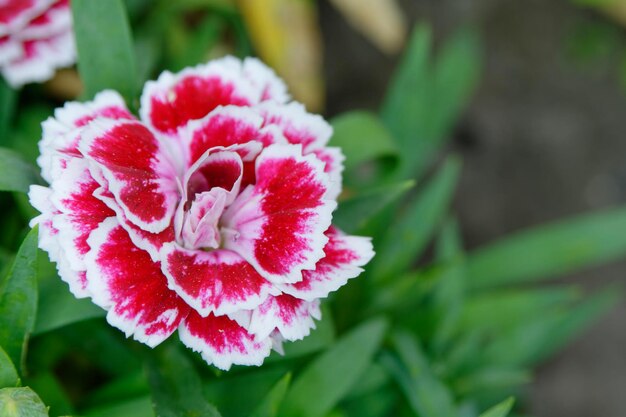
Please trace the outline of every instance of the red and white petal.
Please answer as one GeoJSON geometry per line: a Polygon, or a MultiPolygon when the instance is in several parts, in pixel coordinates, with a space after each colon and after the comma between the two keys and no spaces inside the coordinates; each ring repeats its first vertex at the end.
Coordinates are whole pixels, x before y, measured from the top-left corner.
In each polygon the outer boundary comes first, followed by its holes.
{"type": "Polygon", "coordinates": [[[114,216],[106,220],[93,232],[88,240],[88,244],[92,248],[86,257],[88,286],[94,302],[108,311],[107,322],[125,332],[127,337],[131,335],[137,340],[154,347],[171,335],[177,328],[190,309],[183,300],[167,287],[167,280],[161,271],[160,264],[152,261],[148,253],[136,247],[114,216]]]}
{"type": "Polygon", "coordinates": [[[62,242],[64,254],[73,269],[78,270],[85,270],[84,258],[90,249],[87,240],[91,233],[105,219],[116,214],[100,200],[94,197],[94,193],[100,186],[93,178],[90,173],[87,162],[83,159],[73,159],[61,176],[54,181],[51,186],[53,193],[49,199],[61,213],[53,218],[53,225],[59,231],[58,236],[59,242],[62,242]]]}
{"type": "Polygon", "coordinates": [[[256,160],[256,184],[245,189],[225,212],[222,221],[224,228],[233,231],[224,235],[223,246],[238,253],[255,267],[259,273],[269,280],[276,283],[291,283],[301,281],[303,269],[314,269],[315,265],[324,255],[323,249],[328,240],[324,233],[330,225],[336,202],[326,198],[330,185],[328,175],[324,173],[324,165],[313,155],[302,156],[300,145],[272,145],[264,150],[256,160]]]}
{"type": "Polygon", "coordinates": [[[309,335],[311,330],[315,328],[314,318],[318,320],[321,319],[321,312],[319,306],[319,301],[316,300],[311,302],[299,299],[286,294],[275,296],[271,296],[260,306],[253,310],[249,326],[248,331],[260,339],[264,339],[268,337],[277,329],[283,338],[290,341],[299,340],[309,335]]]}
{"type": "Polygon", "coordinates": [[[171,136],[175,136],[179,128],[186,125],[189,121],[202,118],[218,107],[227,105],[246,106],[254,104],[256,100],[254,87],[241,74],[241,63],[234,58],[229,57],[213,61],[206,64],[186,69],[179,73],[163,72],[156,81],[149,81],[145,86],[141,99],[141,118],[152,126],[159,132],[171,136]]]}
{"type": "Polygon", "coordinates": [[[0,36],[6,35],[22,28],[30,21],[35,18],[50,6],[55,0],[7,0],[0,2],[0,36]]]}
{"type": "Polygon", "coordinates": [[[253,365],[260,366],[270,353],[272,346],[271,339],[258,340],[235,321],[230,319],[226,316],[216,316],[212,314],[207,317],[203,317],[192,311],[183,321],[179,329],[179,335],[182,342],[195,351],[200,353],[208,364],[212,364],[223,370],[228,370],[233,365],[253,365]]]}
{"type": "Polygon", "coordinates": [[[243,62],[243,71],[244,75],[260,92],[260,97],[259,101],[266,101],[270,100],[282,104],[286,103],[291,99],[287,91],[287,86],[276,74],[273,70],[257,59],[248,57],[243,62]]]}
{"type": "Polygon", "coordinates": [[[17,88],[25,84],[33,82],[41,82],[46,81],[53,77],[56,69],[72,65],[76,60],[76,53],[73,35],[71,31],[66,31],[52,37],[43,39],[26,40],[22,44],[24,54],[18,59],[7,64],[2,67],[2,73],[6,80],[12,87],[17,88]]]}
{"type": "Polygon", "coordinates": [[[282,291],[300,299],[311,301],[327,297],[329,293],[334,291],[346,284],[349,279],[357,277],[363,271],[362,267],[370,261],[374,255],[373,247],[370,238],[344,235],[332,226],[325,234],[330,238],[324,249],[325,255],[316,265],[315,269],[302,272],[303,280],[293,284],[284,284],[278,286],[282,291]]]}
{"type": "Polygon", "coordinates": [[[326,147],[321,149],[315,149],[312,153],[325,164],[324,170],[329,176],[331,184],[327,197],[331,199],[336,199],[340,194],[342,190],[342,175],[344,168],[343,162],[346,160],[340,148],[336,147],[326,147]]]}
{"type": "Polygon", "coordinates": [[[34,39],[41,39],[56,35],[65,31],[71,31],[72,22],[72,18],[69,0],[58,0],[44,12],[29,22],[27,26],[19,31],[16,36],[23,40],[34,39]]]}
{"type": "MultiPolygon", "coordinates": [[[[150,233],[140,228],[128,220],[125,215],[124,210],[118,203],[113,195],[106,186],[102,186],[94,192],[94,196],[104,202],[110,209],[114,211],[121,226],[126,230],[134,244],[139,248],[149,253],[153,261],[157,262],[160,261],[160,249],[164,244],[175,240],[174,221],[165,229],[158,233],[150,233]]],[[[99,183],[106,182],[104,179],[98,178],[99,183]]]]}
{"type": "Polygon", "coordinates": [[[9,36],[0,37],[0,66],[3,66],[14,60],[19,59],[22,55],[24,53],[21,46],[21,43],[9,36]]]}
{"type": "Polygon", "coordinates": [[[31,185],[29,192],[29,201],[41,214],[30,221],[29,226],[34,227],[37,223],[39,226],[39,238],[38,247],[47,252],[48,252],[50,260],[56,264],[59,275],[69,286],[71,292],[78,298],[83,298],[90,295],[87,289],[87,281],[85,271],[72,269],[59,240],[59,230],[54,227],[53,221],[57,216],[61,215],[60,211],[53,205],[50,198],[53,191],[49,188],[36,185],[31,185]]]}
{"type": "MultiPolygon", "coordinates": [[[[189,154],[188,160],[190,166],[200,159],[206,152],[216,148],[228,148],[234,145],[242,145],[253,141],[260,142],[264,140],[274,140],[274,136],[260,131],[263,121],[261,117],[249,108],[228,106],[218,108],[202,119],[192,121],[186,126],[182,135],[189,154]]],[[[249,160],[254,158],[256,155],[242,155],[242,159],[249,160]]],[[[261,143],[266,146],[270,143],[261,143]]]]}
{"type": "Polygon", "coordinates": [[[162,269],[167,279],[169,287],[174,290],[196,311],[202,316],[206,317],[211,313],[218,315],[228,314],[243,309],[253,309],[263,302],[269,294],[272,287],[271,283],[264,279],[248,262],[232,251],[220,249],[211,251],[193,250],[188,250],[174,244],[166,244],[162,251],[162,269]]]}
{"type": "Polygon", "coordinates": [[[313,114],[307,112],[303,105],[297,102],[293,102],[286,105],[282,105],[271,102],[264,102],[257,107],[257,109],[264,119],[264,126],[274,125],[278,126],[289,143],[294,144],[301,144],[303,148],[303,153],[307,154],[315,150],[325,147],[332,135],[332,128],[321,116],[313,114]]]}
{"type": "Polygon", "coordinates": [[[106,180],[108,188],[124,211],[126,218],[143,230],[153,233],[158,233],[166,229],[171,223],[179,198],[176,168],[170,161],[157,139],[148,128],[139,122],[123,120],[109,120],[92,121],[82,132],[79,147],[82,154],[94,163],[106,180]]]}
{"type": "Polygon", "coordinates": [[[97,94],[93,101],[84,103],[74,102],[68,102],[61,108],[56,109],[53,117],[48,118],[42,125],[43,133],[42,139],[39,143],[40,154],[37,161],[42,170],[42,177],[52,183],[53,172],[62,171],[66,166],[69,159],[82,156],[78,150],[78,142],[80,138],[80,128],[97,118],[124,119],[131,120],[135,118],[127,109],[124,100],[116,91],[106,90],[97,94]]]}

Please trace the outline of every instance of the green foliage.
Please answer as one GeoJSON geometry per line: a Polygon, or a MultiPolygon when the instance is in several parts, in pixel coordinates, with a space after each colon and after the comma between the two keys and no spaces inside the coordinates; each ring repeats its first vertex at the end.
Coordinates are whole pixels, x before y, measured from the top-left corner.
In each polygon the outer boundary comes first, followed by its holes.
{"type": "Polygon", "coordinates": [[[510,398],[493,407],[484,413],[479,416],[481,417],[506,417],[509,413],[514,403],[514,398],[510,398]]]}
{"type": "Polygon", "coordinates": [[[34,168],[29,164],[17,153],[8,149],[0,148],[0,191],[5,191],[28,192],[30,185],[38,182],[39,177],[34,168]]]}
{"type": "Polygon", "coordinates": [[[19,378],[17,372],[13,363],[7,354],[0,345],[0,388],[11,387],[17,386],[19,382],[19,378]]]}
{"type": "Polygon", "coordinates": [[[0,343],[14,364],[22,364],[25,356],[27,341],[34,326],[37,302],[37,283],[36,279],[37,269],[37,244],[38,228],[34,227],[29,233],[24,240],[8,273],[2,282],[0,288],[0,343]]]}
{"type": "Polygon", "coordinates": [[[391,225],[390,229],[377,247],[378,255],[372,263],[372,273],[376,276],[382,278],[388,278],[408,268],[419,256],[426,246],[440,222],[445,218],[456,184],[460,168],[460,164],[458,160],[452,157],[446,163],[424,187],[422,191],[408,206],[395,222],[391,225]]]}
{"type": "Polygon", "coordinates": [[[321,356],[315,359],[295,380],[285,399],[280,415],[286,417],[291,416],[314,417],[323,416],[331,410],[347,393],[369,364],[381,342],[388,324],[379,318],[362,324],[347,334],[321,356]]]}
{"type": "Polygon", "coordinates": [[[35,392],[27,387],[19,388],[4,388],[0,389],[0,414],[4,417],[47,417],[48,415],[47,409],[35,392]]]}
{"type": "Polygon", "coordinates": [[[480,76],[481,60],[481,52],[477,36],[471,32],[460,32],[446,44],[434,62],[431,61],[431,30],[426,26],[418,26],[414,31],[406,53],[389,89],[381,111],[381,116],[386,125],[397,141],[400,153],[407,156],[402,160],[401,175],[412,177],[414,173],[423,174],[430,164],[434,155],[448,135],[465,103],[474,90],[480,76]]]}
{"type": "Polygon", "coordinates": [[[521,232],[482,248],[471,254],[468,259],[468,272],[472,288],[484,288],[501,285],[527,282],[556,277],[583,268],[600,264],[623,257],[626,250],[626,235],[621,231],[626,230],[626,208],[619,208],[604,212],[594,213],[521,232]]]}
{"type": "Polygon", "coordinates": [[[131,104],[138,90],[137,73],[131,34],[125,7],[122,0],[76,0],[71,2],[78,55],[78,68],[85,87],[86,98],[91,98],[97,93],[108,88],[118,90],[131,104]]]}
{"type": "Polygon", "coordinates": [[[284,398],[291,381],[291,374],[287,373],[284,377],[279,380],[268,394],[259,405],[256,410],[252,413],[251,417],[278,417],[279,408],[284,398]]]}
{"type": "Polygon", "coordinates": [[[220,414],[215,407],[208,403],[202,394],[200,379],[189,360],[174,347],[166,345],[158,351],[154,363],[150,364],[148,370],[149,380],[152,392],[152,398],[155,413],[159,416],[166,417],[194,417],[198,416],[215,417],[220,417],[220,414]]]}

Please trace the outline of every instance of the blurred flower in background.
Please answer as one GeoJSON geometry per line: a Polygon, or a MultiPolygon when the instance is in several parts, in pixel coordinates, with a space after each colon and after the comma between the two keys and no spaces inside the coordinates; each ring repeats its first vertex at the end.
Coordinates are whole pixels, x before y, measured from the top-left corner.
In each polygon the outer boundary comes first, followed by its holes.
{"type": "Polygon", "coordinates": [[[0,4],[0,69],[4,77],[11,86],[15,88],[31,82],[43,82],[53,77],[56,69],[72,65],[76,59],[76,55],[72,30],[72,20],[69,0],[2,0],[0,4]]]}

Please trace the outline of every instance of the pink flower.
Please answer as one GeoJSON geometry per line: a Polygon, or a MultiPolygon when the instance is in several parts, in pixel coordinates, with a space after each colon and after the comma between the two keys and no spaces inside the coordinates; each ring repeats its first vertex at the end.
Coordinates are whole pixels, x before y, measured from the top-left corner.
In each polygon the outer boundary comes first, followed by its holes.
{"type": "Polygon", "coordinates": [[[72,20],[69,0],[0,0],[0,69],[4,77],[10,85],[16,88],[31,82],[42,82],[52,78],[56,69],[68,66],[75,62],[76,56],[72,27],[72,20]]]}
{"type": "Polygon", "coordinates": [[[320,314],[319,301],[359,274],[373,255],[370,239],[346,235],[330,224],[341,188],[342,152],[327,145],[333,130],[321,117],[307,113],[301,104],[289,101],[285,86],[268,67],[254,59],[239,60],[229,57],[174,74],[165,71],[156,82],[147,82],[141,98],[140,120],[132,115],[117,92],[104,91],[88,104],[68,103],[44,123],[38,162],[50,187],[32,186],[29,200],[42,213],[31,223],[40,225],[40,247],[46,250],[76,297],[89,297],[108,312],[109,323],[150,346],[158,345],[177,329],[183,343],[201,353],[206,361],[226,370],[233,364],[260,365],[272,348],[280,351],[282,340],[298,340],[309,334],[320,314]]]}

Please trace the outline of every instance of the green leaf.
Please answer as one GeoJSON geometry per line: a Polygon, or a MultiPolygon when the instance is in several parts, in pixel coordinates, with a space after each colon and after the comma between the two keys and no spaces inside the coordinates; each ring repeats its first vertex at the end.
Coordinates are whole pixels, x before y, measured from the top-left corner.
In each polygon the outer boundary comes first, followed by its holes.
{"type": "Polygon", "coordinates": [[[106,311],[94,304],[88,299],[76,299],[68,289],[67,285],[56,275],[39,279],[40,294],[35,327],[32,335],[36,335],[81,321],[106,315],[106,311]]]}
{"type": "Polygon", "coordinates": [[[532,381],[532,376],[530,370],[510,368],[501,366],[495,368],[491,368],[486,365],[476,370],[470,374],[462,377],[455,381],[452,385],[456,394],[461,397],[468,398],[474,398],[482,394],[505,391],[510,392],[532,381]]]}
{"type": "Polygon", "coordinates": [[[497,405],[491,408],[485,412],[480,415],[480,417],[505,417],[508,415],[514,404],[514,398],[508,398],[508,399],[497,405]]]}
{"type": "Polygon", "coordinates": [[[84,413],[84,417],[120,417],[124,416],[141,417],[154,417],[155,415],[152,409],[152,404],[149,396],[118,403],[107,404],[100,407],[94,408],[84,413]]]}
{"type": "Polygon", "coordinates": [[[0,415],[4,417],[46,417],[49,415],[46,407],[41,400],[33,390],[27,387],[22,387],[20,388],[6,388],[0,389],[0,415]]]}
{"type": "Polygon", "coordinates": [[[28,163],[17,153],[11,150],[4,148],[0,148],[0,191],[28,192],[30,185],[38,182],[38,177],[36,169],[28,163]]]}
{"type": "Polygon", "coordinates": [[[398,200],[415,185],[415,181],[409,180],[397,184],[384,186],[365,192],[341,202],[337,210],[333,215],[333,223],[347,233],[351,233],[356,232],[364,228],[372,218],[390,204],[398,200]]]}
{"type": "Polygon", "coordinates": [[[220,417],[220,414],[215,407],[207,402],[202,393],[201,380],[190,361],[179,351],[176,345],[167,345],[158,349],[156,361],[148,362],[148,378],[151,386],[154,411],[160,417],[220,417]]]}
{"type": "Polygon", "coordinates": [[[294,382],[286,397],[279,416],[316,417],[325,416],[347,393],[367,368],[381,343],[387,328],[387,323],[381,319],[374,319],[362,324],[344,336],[333,346],[323,354],[310,363],[294,382]]]}
{"type": "Polygon", "coordinates": [[[198,26],[182,37],[183,42],[178,44],[172,51],[176,53],[172,60],[171,70],[176,71],[181,70],[189,66],[193,66],[206,61],[212,49],[218,41],[221,34],[224,28],[224,21],[219,17],[214,14],[208,14],[198,26]]]}
{"type": "Polygon", "coordinates": [[[379,279],[385,279],[405,270],[415,261],[425,248],[434,232],[447,213],[457,181],[460,168],[460,161],[453,157],[449,157],[444,165],[425,186],[416,199],[411,202],[404,213],[390,228],[385,235],[381,244],[376,247],[377,254],[371,267],[372,274],[379,279]]]}
{"type": "Polygon", "coordinates": [[[251,417],[277,417],[278,415],[279,408],[285,396],[291,380],[291,374],[287,373],[284,377],[280,379],[251,415],[251,417]]]}
{"type": "Polygon", "coordinates": [[[466,286],[465,281],[466,280],[463,249],[457,223],[454,219],[449,219],[443,227],[437,242],[436,255],[438,262],[450,264],[450,267],[438,283],[432,297],[432,307],[435,319],[432,324],[435,326],[433,338],[433,349],[439,353],[443,351],[444,347],[451,341],[459,322],[465,301],[466,286]]]}
{"type": "Polygon", "coordinates": [[[425,26],[418,26],[414,31],[404,57],[394,77],[381,111],[383,121],[397,140],[400,154],[406,157],[402,160],[403,166],[400,173],[405,177],[413,177],[414,172],[421,174],[425,171],[434,154],[452,129],[460,111],[475,88],[479,77],[481,65],[481,55],[479,41],[474,33],[462,30],[446,43],[435,62],[431,64],[431,30],[425,26]]]}
{"type": "Polygon", "coordinates": [[[24,384],[29,386],[38,393],[41,399],[49,408],[52,415],[71,415],[75,413],[69,397],[64,388],[54,373],[50,371],[39,371],[35,376],[27,378],[24,384]]]}
{"type": "Polygon", "coordinates": [[[474,290],[496,286],[529,282],[556,277],[584,268],[623,258],[626,254],[626,234],[622,233],[626,228],[626,208],[622,208],[588,214],[563,221],[541,226],[506,237],[471,253],[467,260],[468,281],[474,290]]]}
{"type": "Polygon", "coordinates": [[[580,298],[581,294],[576,287],[565,287],[563,288],[520,289],[483,292],[469,298],[462,315],[462,327],[466,329],[479,329],[496,332],[508,330],[522,324],[535,320],[541,321],[546,312],[561,311],[580,298]],[[492,314],[495,310],[499,314],[492,314]]]}
{"type": "Polygon", "coordinates": [[[19,249],[14,262],[0,289],[0,345],[4,347],[12,362],[19,365],[23,363],[28,338],[33,329],[35,319],[37,303],[37,251],[38,227],[34,227],[28,234],[19,249]]]}
{"type": "Polygon", "coordinates": [[[19,383],[19,378],[17,372],[13,363],[7,354],[0,345],[0,388],[11,387],[16,387],[19,383]]]}
{"type": "Polygon", "coordinates": [[[421,417],[449,417],[457,415],[456,407],[453,401],[453,397],[446,385],[435,376],[430,369],[428,360],[415,337],[406,331],[394,333],[393,344],[400,358],[400,362],[390,354],[386,354],[381,357],[382,362],[399,384],[414,412],[421,417]]]}
{"type": "Polygon", "coordinates": [[[6,146],[8,142],[7,137],[12,120],[17,101],[17,92],[11,88],[1,76],[0,78],[0,146],[6,146]]]}
{"type": "Polygon", "coordinates": [[[85,89],[85,93],[88,98],[92,98],[96,93],[108,88],[113,89],[121,93],[129,103],[133,103],[138,85],[137,81],[138,75],[135,62],[134,53],[130,28],[123,0],[74,0],[71,2],[78,55],[78,67],[85,89]]]}
{"type": "Polygon", "coordinates": [[[624,291],[622,287],[618,285],[612,285],[597,292],[592,295],[587,297],[568,312],[550,334],[550,338],[540,345],[534,360],[539,361],[546,359],[556,352],[564,347],[602,316],[612,309],[623,300],[624,291]]]}
{"type": "Polygon", "coordinates": [[[354,111],[340,115],[331,121],[334,132],[329,145],[340,147],[346,157],[344,164],[347,171],[365,162],[383,158],[388,159],[390,164],[397,162],[398,156],[398,150],[393,138],[378,116],[368,111],[354,111]]]}

